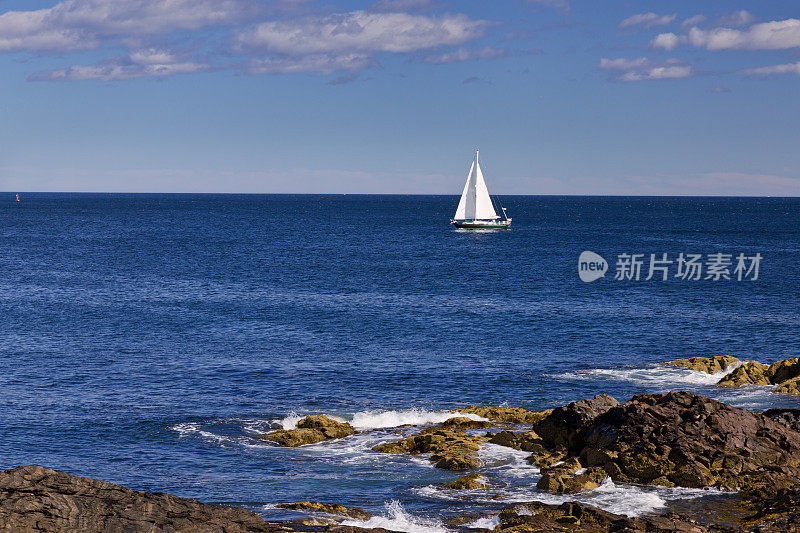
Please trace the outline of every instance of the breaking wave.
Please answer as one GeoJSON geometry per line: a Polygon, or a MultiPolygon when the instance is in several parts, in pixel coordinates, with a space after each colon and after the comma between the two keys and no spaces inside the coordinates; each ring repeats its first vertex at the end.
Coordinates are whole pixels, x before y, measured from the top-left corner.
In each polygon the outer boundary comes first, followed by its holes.
{"type": "Polygon", "coordinates": [[[353,526],[365,528],[380,528],[405,533],[446,533],[448,530],[439,521],[415,516],[407,512],[402,506],[399,501],[393,501],[386,504],[386,514],[372,517],[368,520],[360,520],[350,519],[343,522],[342,524],[348,526],[353,526]]]}

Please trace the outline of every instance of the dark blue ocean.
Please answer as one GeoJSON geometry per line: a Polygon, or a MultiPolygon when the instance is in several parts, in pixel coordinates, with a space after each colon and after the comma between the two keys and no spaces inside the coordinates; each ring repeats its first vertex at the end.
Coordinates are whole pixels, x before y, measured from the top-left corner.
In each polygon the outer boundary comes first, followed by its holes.
{"type": "MultiPolygon", "coordinates": [[[[564,501],[534,490],[538,472],[513,450],[489,448],[481,452],[494,493],[454,495],[438,486],[458,475],[432,468],[426,459],[370,453],[373,444],[400,437],[396,425],[442,421],[445,410],[469,404],[503,404],[541,409],[606,392],[622,401],[641,391],[692,390],[754,410],[800,402],[762,387],[740,390],[717,389],[707,375],[656,365],[678,357],[725,355],[768,362],[800,355],[800,198],[502,197],[514,223],[510,232],[466,232],[448,226],[458,200],[456,196],[359,196],[48,194],[23,194],[19,206],[10,194],[0,194],[0,468],[37,464],[147,490],[245,506],[273,518],[272,503],[312,499],[358,505],[386,517],[387,523],[436,526],[441,517],[459,510],[490,508],[511,501],[564,501]],[[761,256],[758,280],[729,280],[681,280],[669,272],[669,281],[645,280],[650,253],[675,260],[680,253],[761,256]],[[295,449],[278,448],[260,440],[255,435],[313,413],[328,413],[351,421],[365,433],[336,442],[295,449]],[[604,279],[584,284],[577,275],[578,256],[586,249],[602,255],[611,266],[604,279]],[[640,281],[613,279],[618,254],[646,254],[640,281]]],[[[582,498],[608,509],[637,515],[699,494],[675,489],[605,486],[582,498]]]]}

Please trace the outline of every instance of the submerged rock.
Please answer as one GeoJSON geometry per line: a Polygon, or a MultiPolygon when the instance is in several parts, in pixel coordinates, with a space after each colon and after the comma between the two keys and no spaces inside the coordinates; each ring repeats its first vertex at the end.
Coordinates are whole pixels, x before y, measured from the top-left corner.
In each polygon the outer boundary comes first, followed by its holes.
{"type": "Polygon", "coordinates": [[[463,476],[452,482],[447,484],[449,488],[461,490],[470,490],[483,489],[487,487],[488,483],[485,477],[477,473],[472,473],[463,476]]]}
{"type": "Polygon", "coordinates": [[[416,435],[397,441],[385,443],[373,447],[372,451],[382,453],[407,453],[414,454],[431,453],[431,461],[435,463],[435,467],[450,470],[464,470],[478,468],[481,463],[477,456],[481,443],[487,441],[485,437],[470,435],[459,429],[452,429],[435,426],[422,431],[416,435]]]}
{"type": "Polygon", "coordinates": [[[327,503],[308,501],[290,502],[278,504],[275,507],[284,509],[319,512],[357,519],[364,520],[370,519],[372,515],[366,511],[357,507],[351,507],[333,503],[327,503]]]}
{"type": "Polygon", "coordinates": [[[469,406],[452,411],[457,412],[474,414],[495,422],[502,422],[519,425],[524,424],[532,424],[537,422],[549,414],[550,410],[538,412],[520,408],[493,406],[469,406]]]}
{"type": "Polygon", "coordinates": [[[728,367],[741,362],[736,357],[730,356],[715,356],[711,357],[694,357],[686,359],[678,359],[664,363],[669,365],[685,367],[694,370],[714,374],[725,371],[728,367]]]}
{"type": "Polygon", "coordinates": [[[769,366],[756,361],[746,361],[730,373],[723,377],[716,385],[719,387],[736,388],[748,385],[768,385],[771,383],[768,375],[769,366]]]}
{"type": "Polygon", "coordinates": [[[304,418],[299,421],[296,429],[288,430],[277,430],[258,436],[262,439],[275,442],[285,446],[294,447],[345,437],[354,434],[355,430],[350,424],[336,421],[324,415],[312,415],[304,418]]]}

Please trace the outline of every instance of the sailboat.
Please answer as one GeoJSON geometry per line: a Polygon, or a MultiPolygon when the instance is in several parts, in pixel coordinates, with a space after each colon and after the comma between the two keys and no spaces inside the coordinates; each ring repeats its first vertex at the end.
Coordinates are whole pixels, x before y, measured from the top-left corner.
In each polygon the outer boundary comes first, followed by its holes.
{"type": "Polygon", "coordinates": [[[512,219],[507,217],[505,208],[500,207],[503,216],[497,215],[483,176],[479,162],[479,151],[476,150],[475,158],[473,162],[454,217],[451,222],[456,228],[469,229],[509,229],[512,219]]]}

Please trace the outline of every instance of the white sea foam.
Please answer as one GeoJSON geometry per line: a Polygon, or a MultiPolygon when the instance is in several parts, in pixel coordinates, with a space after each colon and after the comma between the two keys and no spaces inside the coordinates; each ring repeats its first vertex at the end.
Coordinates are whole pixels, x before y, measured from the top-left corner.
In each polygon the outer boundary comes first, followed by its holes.
{"type": "Polygon", "coordinates": [[[465,524],[465,527],[471,529],[487,529],[492,530],[500,524],[500,520],[498,516],[494,516],[492,517],[483,517],[471,522],[465,524]]]}
{"type": "Polygon", "coordinates": [[[383,411],[377,410],[357,412],[353,416],[350,422],[355,428],[360,430],[390,428],[406,425],[422,425],[442,423],[451,418],[458,417],[464,417],[478,421],[486,421],[487,419],[473,414],[465,413],[455,413],[444,411],[431,411],[423,409],[408,409],[406,410],[387,410],[383,411]]]}
{"type": "Polygon", "coordinates": [[[642,368],[624,369],[601,369],[581,370],[552,375],[558,379],[579,380],[609,379],[619,381],[627,381],[641,384],[661,386],[675,384],[687,384],[699,386],[709,386],[714,385],[723,377],[734,370],[740,363],[729,366],[725,371],[711,374],[682,367],[666,365],[653,365],[642,368]]]}
{"type": "Polygon", "coordinates": [[[407,512],[402,506],[399,501],[393,501],[386,504],[386,514],[372,517],[368,520],[362,520],[348,519],[341,524],[348,526],[355,526],[365,528],[383,528],[392,531],[396,531],[406,533],[446,533],[448,530],[438,521],[415,516],[407,512]]]}
{"type": "Polygon", "coordinates": [[[539,468],[527,462],[527,458],[531,453],[490,443],[484,443],[479,450],[478,456],[482,463],[486,468],[496,472],[501,475],[505,475],[515,478],[528,478],[539,475],[539,468]]]}
{"type": "MultiPolygon", "coordinates": [[[[458,417],[464,417],[477,421],[486,421],[487,419],[474,414],[466,413],[456,413],[445,411],[431,411],[423,409],[406,409],[404,410],[369,410],[357,412],[351,416],[343,417],[329,414],[325,415],[340,422],[348,422],[356,429],[360,431],[391,428],[407,425],[416,426],[441,423],[451,418],[458,417]]],[[[274,421],[275,424],[287,430],[296,428],[297,423],[305,416],[292,411],[286,417],[274,421]]]]}

